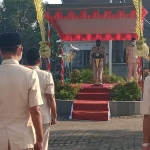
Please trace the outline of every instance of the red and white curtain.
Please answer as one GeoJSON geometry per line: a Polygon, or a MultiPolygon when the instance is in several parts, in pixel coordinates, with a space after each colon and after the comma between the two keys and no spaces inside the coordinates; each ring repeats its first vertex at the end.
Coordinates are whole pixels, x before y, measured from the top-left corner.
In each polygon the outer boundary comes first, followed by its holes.
{"type": "Polygon", "coordinates": [[[142,89],[143,87],[143,58],[141,57],[138,58],[139,64],[138,62],[138,67],[139,81],[139,85],[142,89]]]}

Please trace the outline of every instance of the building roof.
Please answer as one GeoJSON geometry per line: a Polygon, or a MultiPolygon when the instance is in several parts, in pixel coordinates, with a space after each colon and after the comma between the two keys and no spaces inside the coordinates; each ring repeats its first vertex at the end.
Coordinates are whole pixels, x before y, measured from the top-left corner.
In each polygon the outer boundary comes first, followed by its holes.
{"type": "MultiPolygon", "coordinates": [[[[47,4],[45,18],[51,23],[55,26],[55,28],[59,34],[60,38],[64,41],[92,41],[96,39],[105,40],[128,40],[132,38],[130,37],[137,37],[135,30],[136,22],[136,13],[135,6],[131,3],[104,3],[94,4],[89,3],[91,4],[71,4],[51,5],[47,4]]],[[[144,8],[143,11],[143,19],[147,13],[144,8]]]]}
{"type": "MultiPolygon", "coordinates": [[[[109,3],[109,0],[62,0],[64,4],[78,4],[76,3],[80,4],[83,3],[81,4],[92,3],[109,3]]],[[[150,23],[150,0],[143,0],[143,5],[145,9],[149,12],[146,17],[146,18],[150,23]]],[[[124,3],[122,2],[130,3],[133,1],[131,0],[112,0],[114,4],[115,3],[119,3],[121,2],[124,3]]]]}
{"type": "Polygon", "coordinates": [[[87,13],[87,14],[91,15],[93,11],[97,11],[101,14],[103,14],[106,12],[104,11],[109,11],[113,14],[119,13],[118,12],[119,10],[123,11],[127,14],[128,14],[133,10],[135,10],[135,6],[131,3],[107,3],[99,4],[99,5],[94,3],[92,4],[87,3],[85,4],[60,4],[55,5],[47,4],[46,9],[46,11],[50,12],[50,15],[53,16],[59,11],[61,11],[61,13],[65,16],[67,16],[70,11],[72,11],[76,14],[74,15],[79,15],[82,11],[86,11],[87,13]]]}

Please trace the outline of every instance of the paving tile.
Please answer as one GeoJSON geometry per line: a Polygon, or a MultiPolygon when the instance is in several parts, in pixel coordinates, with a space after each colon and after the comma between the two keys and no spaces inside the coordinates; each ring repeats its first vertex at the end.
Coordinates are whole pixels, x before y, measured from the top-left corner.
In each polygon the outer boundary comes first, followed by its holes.
{"type": "Polygon", "coordinates": [[[102,150],[139,150],[141,149],[142,137],[142,116],[114,117],[109,121],[108,122],[86,121],[72,121],[68,120],[68,117],[64,116],[59,116],[57,124],[53,126],[51,126],[50,138],[49,143],[49,150],[102,150]]]}

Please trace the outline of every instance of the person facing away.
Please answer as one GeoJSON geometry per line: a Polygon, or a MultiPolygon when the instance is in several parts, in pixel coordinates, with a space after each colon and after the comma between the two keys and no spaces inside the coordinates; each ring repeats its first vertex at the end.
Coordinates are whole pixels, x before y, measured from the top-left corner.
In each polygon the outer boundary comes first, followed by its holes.
{"type": "Polygon", "coordinates": [[[50,72],[41,70],[40,69],[41,60],[40,55],[38,49],[34,48],[30,48],[26,53],[26,58],[27,66],[28,64],[30,68],[31,66],[37,73],[39,78],[40,86],[41,91],[42,99],[44,103],[45,104],[41,105],[42,117],[43,129],[44,139],[43,150],[48,150],[48,144],[50,128],[50,124],[56,124],[56,119],[57,115],[56,110],[56,105],[54,93],[54,84],[52,76],[50,72]],[[52,115],[52,120],[51,117],[51,113],[52,115]]]}
{"type": "Polygon", "coordinates": [[[141,109],[141,114],[144,115],[143,124],[143,146],[142,150],[150,150],[150,76],[147,76],[145,79],[144,83],[143,98],[141,109]]]}
{"type": "Polygon", "coordinates": [[[33,148],[36,150],[43,150],[43,137],[42,120],[41,113],[39,105],[43,104],[40,91],[39,81],[37,73],[33,70],[23,66],[19,65],[19,62],[22,56],[23,47],[22,47],[20,38],[19,34],[15,33],[7,33],[0,36],[0,48],[1,56],[3,60],[0,66],[0,124],[0,150],[33,150],[33,148]],[[36,132],[36,143],[34,143],[34,136],[33,125],[36,132]]]}
{"type": "Polygon", "coordinates": [[[97,78],[97,70],[96,66],[95,61],[92,57],[93,53],[99,52],[101,55],[102,56],[98,70],[98,79],[101,85],[102,83],[102,78],[103,68],[105,64],[106,60],[105,48],[101,45],[101,41],[100,40],[96,40],[96,47],[93,47],[90,54],[90,65],[94,66],[93,67],[94,81],[95,82],[97,78]]]}
{"type": "Polygon", "coordinates": [[[135,52],[137,47],[136,46],[136,39],[134,38],[131,39],[131,44],[127,47],[126,52],[126,63],[128,67],[128,81],[130,82],[132,77],[133,77],[135,82],[138,82],[138,71],[137,73],[138,67],[138,56],[136,56],[135,52]]]}

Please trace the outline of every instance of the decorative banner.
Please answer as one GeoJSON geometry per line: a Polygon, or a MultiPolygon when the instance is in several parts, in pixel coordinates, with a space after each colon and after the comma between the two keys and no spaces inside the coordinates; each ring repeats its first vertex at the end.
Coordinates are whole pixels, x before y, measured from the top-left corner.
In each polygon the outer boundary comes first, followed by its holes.
{"type": "Polygon", "coordinates": [[[74,46],[70,43],[70,47],[74,50],[75,50],[79,51],[80,49],[74,46]]]}
{"type": "Polygon", "coordinates": [[[142,70],[143,66],[143,61],[142,57],[139,57],[138,59],[139,63],[138,64],[138,68],[139,80],[139,84],[142,89],[143,87],[143,68],[142,70]]]}
{"type": "Polygon", "coordinates": [[[50,52],[50,48],[49,48],[45,39],[46,32],[45,29],[44,20],[43,9],[42,0],[34,0],[34,2],[37,14],[37,18],[40,28],[42,41],[40,43],[40,53],[43,59],[44,58],[49,58],[51,54],[50,52]]]}
{"type": "Polygon", "coordinates": [[[50,23],[48,21],[48,45],[50,48],[50,34],[51,28],[50,27],[50,23]]]}
{"type": "MultiPolygon", "coordinates": [[[[48,45],[50,49],[50,34],[51,28],[50,27],[50,23],[48,21],[48,45]]],[[[50,57],[45,59],[47,59],[47,68],[49,72],[51,68],[50,57]]]]}
{"type": "Polygon", "coordinates": [[[50,59],[50,58],[46,58],[47,60],[47,68],[50,73],[51,66],[50,59]]]}
{"type": "Polygon", "coordinates": [[[62,43],[61,46],[61,82],[63,85],[64,81],[64,60],[63,55],[64,57],[64,51],[62,43]]]}

